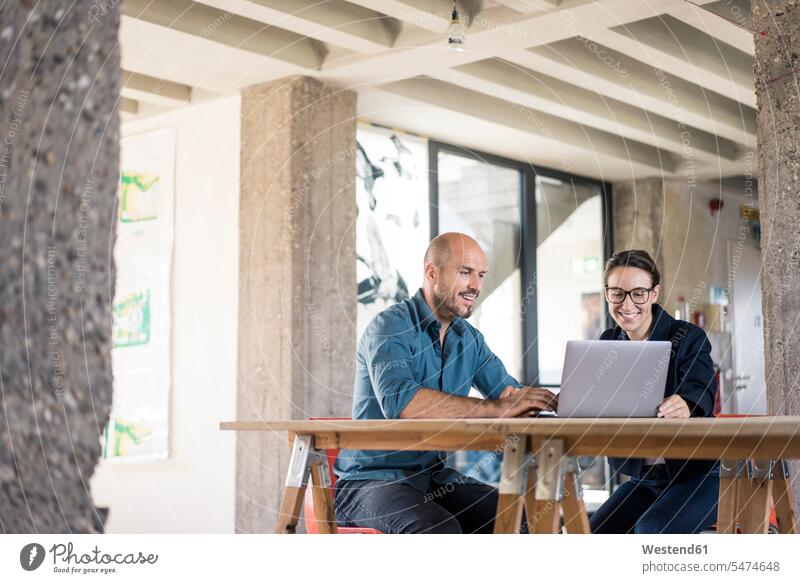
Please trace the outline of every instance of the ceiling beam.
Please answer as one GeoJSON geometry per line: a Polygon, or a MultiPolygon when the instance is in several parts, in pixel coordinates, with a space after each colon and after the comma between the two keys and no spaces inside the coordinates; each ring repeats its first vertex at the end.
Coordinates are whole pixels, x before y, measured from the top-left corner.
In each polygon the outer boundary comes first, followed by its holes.
{"type": "Polygon", "coordinates": [[[167,105],[181,105],[191,101],[192,93],[192,87],[163,79],[129,71],[123,69],[121,78],[122,92],[128,97],[142,101],[167,105]]]}
{"type": "Polygon", "coordinates": [[[194,101],[199,93],[207,92],[218,95],[238,93],[241,88],[271,80],[295,75],[314,74],[307,69],[284,61],[267,58],[252,52],[222,45],[202,36],[191,35],[135,18],[123,16],[120,23],[121,65],[124,69],[171,81],[192,87],[194,101]]]}
{"type": "Polygon", "coordinates": [[[200,0],[205,4],[219,9],[232,11],[240,16],[272,25],[332,45],[355,51],[372,51],[392,46],[402,27],[402,23],[398,20],[370,8],[342,0],[256,0],[233,3],[229,0],[200,0]]]}
{"type": "Polygon", "coordinates": [[[120,113],[123,113],[135,115],[139,113],[139,102],[125,97],[120,97],[119,102],[119,109],[120,113]]]}
{"type": "Polygon", "coordinates": [[[327,48],[323,43],[268,24],[240,16],[199,3],[188,0],[124,0],[122,7],[123,15],[229,46],[255,53],[265,57],[288,62],[310,70],[320,69],[327,53],[327,48]]]}
{"type": "MultiPolygon", "coordinates": [[[[439,79],[469,89],[611,133],[684,156],[686,146],[684,132],[675,120],[662,115],[649,112],[618,100],[602,96],[590,90],[532,70],[498,59],[490,59],[458,67],[443,74],[439,79]]],[[[690,127],[692,147],[698,159],[713,163],[720,157],[733,161],[741,154],[735,143],[705,131],[690,127]]]]}
{"type": "MultiPolygon", "coordinates": [[[[422,29],[439,34],[443,34],[450,24],[452,7],[452,0],[347,0],[348,2],[377,11],[387,16],[402,22],[404,27],[409,27],[422,29]]],[[[482,5],[481,0],[457,0],[456,4],[465,26],[472,27],[479,13],[496,14],[498,10],[481,11],[482,5]]],[[[509,11],[514,13],[518,15],[516,11],[509,11]]],[[[506,12],[504,8],[501,12],[506,12]]]]}
{"type": "Polygon", "coordinates": [[[683,7],[671,12],[674,17],[728,45],[732,46],[752,56],[755,54],[755,35],[759,32],[753,30],[753,25],[749,0],[722,0],[699,7],[687,2],[683,7]]]}
{"type": "Polygon", "coordinates": [[[647,167],[652,171],[672,173],[676,166],[669,152],[661,152],[656,148],[588,127],[520,105],[474,91],[463,89],[435,79],[422,77],[400,81],[381,86],[381,90],[388,91],[435,106],[458,112],[510,128],[530,133],[551,140],[557,148],[559,142],[580,148],[592,155],[603,155],[625,160],[647,167]]]}
{"type": "Polygon", "coordinates": [[[744,52],[723,43],[687,24],[668,15],[662,16],[604,30],[593,30],[583,36],[623,54],[637,56],[640,60],[653,64],[673,76],[678,77],[709,90],[732,98],[750,107],[756,106],[753,70],[753,57],[744,52]]]}
{"type": "Polygon", "coordinates": [[[561,0],[496,0],[498,3],[508,7],[522,14],[527,14],[542,10],[551,10],[557,7],[561,2],[561,0]]]}
{"type": "Polygon", "coordinates": [[[577,39],[567,39],[553,44],[503,56],[513,62],[589,89],[599,96],[608,96],[655,113],[677,119],[683,123],[726,138],[749,148],[755,148],[756,114],[754,109],[671,75],[607,47],[597,48],[604,51],[601,55],[587,47],[584,41],[577,39]]]}
{"type": "Polygon", "coordinates": [[[431,5],[425,6],[417,5],[399,0],[348,0],[353,4],[377,11],[403,23],[404,26],[409,25],[438,33],[444,33],[449,24],[449,13],[432,11],[431,5]]]}

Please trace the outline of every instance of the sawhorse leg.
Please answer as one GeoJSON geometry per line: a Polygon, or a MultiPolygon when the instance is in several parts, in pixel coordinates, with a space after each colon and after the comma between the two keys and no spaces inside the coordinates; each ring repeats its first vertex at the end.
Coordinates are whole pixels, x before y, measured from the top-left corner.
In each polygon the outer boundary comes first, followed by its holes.
{"type": "Polygon", "coordinates": [[[577,458],[565,455],[564,441],[560,439],[548,439],[540,442],[537,440],[531,450],[535,453],[535,462],[529,468],[529,487],[526,496],[526,504],[529,533],[558,533],[560,529],[561,512],[563,512],[565,533],[590,534],[590,527],[584,503],[577,458]]]}
{"type": "Polygon", "coordinates": [[[773,480],[773,462],[766,460],[749,460],[746,467],[747,481],[740,484],[739,500],[740,514],[740,529],[743,534],[764,534],[768,532],[773,480]]]}
{"type": "Polygon", "coordinates": [[[747,462],[722,462],[720,473],[720,500],[718,518],[718,533],[735,533],[737,519],[742,533],[768,533],[771,504],[775,508],[779,533],[797,533],[792,493],[789,478],[788,464],[785,460],[769,461],[752,460],[747,462]]]}
{"type": "MultiPolygon", "coordinates": [[[[773,484],[782,491],[782,483],[778,484],[775,473],[776,463],[770,460],[722,460],[720,464],[720,486],[717,525],[717,533],[722,534],[735,534],[739,532],[746,534],[764,534],[768,532],[770,511],[773,497],[773,484]]],[[[785,496],[778,496],[776,502],[781,499],[785,496]]],[[[782,469],[780,462],[777,468],[782,469]]]]}
{"type": "Polygon", "coordinates": [[[585,507],[578,465],[576,457],[569,457],[566,462],[565,475],[563,485],[563,491],[562,508],[564,519],[564,526],[567,533],[574,534],[590,534],[591,532],[587,513],[585,507]]]}
{"type": "Polygon", "coordinates": [[[525,506],[529,533],[559,533],[562,500],[564,505],[565,521],[569,532],[589,533],[589,524],[582,498],[576,459],[564,456],[564,441],[556,439],[543,441],[535,458],[528,451],[527,438],[521,439],[514,434],[507,438],[504,452],[494,533],[519,533],[523,506],[525,506]]]}
{"type": "Polygon", "coordinates": [[[281,506],[279,511],[278,522],[276,529],[276,533],[281,534],[295,534],[297,524],[299,521],[305,493],[305,486],[301,487],[285,486],[281,506]]]}
{"type": "Polygon", "coordinates": [[[560,532],[560,517],[564,463],[564,450],[563,441],[559,439],[547,439],[536,443],[534,450],[536,458],[536,468],[535,493],[534,500],[528,503],[527,516],[530,533],[544,534],[560,532]]]}
{"type": "Polygon", "coordinates": [[[317,526],[320,533],[336,533],[337,529],[330,487],[330,479],[328,459],[326,453],[313,448],[312,437],[307,435],[296,435],[292,451],[276,531],[280,534],[295,534],[310,476],[312,482],[314,505],[317,516],[317,526]]]}
{"type": "Polygon", "coordinates": [[[797,534],[796,521],[793,498],[789,476],[788,461],[779,459],[775,472],[773,488],[773,496],[778,524],[778,529],[781,534],[797,534]]]}
{"type": "Polygon", "coordinates": [[[738,515],[737,497],[739,490],[741,470],[741,462],[738,460],[721,460],[720,465],[720,485],[717,518],[717,534],[736,534],[738,515]]]}
{"type": "Polygon", "coordinates": [[[504,449],[504,455],[502,463],[497,510],[494,526],[494,534],[519,533],[521,525],[523,504],[522,495],[522,488],[526,481],[527,469],[527,437],[522,437],[512,434],[507,437],[504,449]]]}

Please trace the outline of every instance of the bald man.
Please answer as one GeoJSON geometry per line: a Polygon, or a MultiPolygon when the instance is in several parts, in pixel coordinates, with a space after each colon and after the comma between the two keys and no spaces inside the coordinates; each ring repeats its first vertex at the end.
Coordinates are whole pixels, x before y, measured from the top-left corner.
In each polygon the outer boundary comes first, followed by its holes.
{"type": "MultiPolygon", "coordinates": [[[[487,269],[486,255],[475,240],[461,233],[445,233],[433,239],[424,257],[424,286],[413,297],[388,308],[374,318],[360,339],[357,352],[355,389],[352,415],[354,419],[386,419],[508,417],[527,416],[542,410],[552,411],[557,403],[555,395],[544,388],[524,387],[508,373],[499,358],[492,353],[480,332],[466,321],[474,309],[487,269]],[[485,399],[466,396],[473,385],[485,399]]],[[[497,501],[497,490],[445,466],[445,452],[341,450],[336,465],[335,507],[338,525],[374,528],[386,533],[492,533],[497,501]]]]}

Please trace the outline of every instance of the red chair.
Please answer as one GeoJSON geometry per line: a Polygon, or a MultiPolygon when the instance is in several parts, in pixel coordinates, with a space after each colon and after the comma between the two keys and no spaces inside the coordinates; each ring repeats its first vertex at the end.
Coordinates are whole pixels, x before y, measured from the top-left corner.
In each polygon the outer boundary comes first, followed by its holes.
{"type": "MultiPolygon", "coordinates": [[[[730,414],[725,414],[719,413],[719,393],[717,396],[717,401],[715,404],[715,409],[714,416],[717,418],[738,418],[757,417],[761,415],[730,414]]],[[[778,533],[779,531],[777,517],[774,504],[773,502],[770,508],[769,525],[769,533],[778,533]]],[[[737,533],[741,534],[739,525],[737,522],[737,533]]],[[[716,523],[710,527],[716,530],[716,523]]]]}
{"type": "MultiPolygon", "coordinates": [[[[306,529],[309,534],[319,534],[317,524],[312,491],[312,487],[310,484],[306,490],[304,502],[304,512],[306,529]]],[[[345,527],[337,526],[337,534],[383,534],[381,531],[369,528],[353,527],[345,527]]],[[[332,492],[336,481],[337,477],[333,470],[333,466],[339,452],[339,448],[325,449],[328,460],[332,492]]],[[[345,418],[309,418],[309,420],[337,421],[342,420],[349,420],[345,418]]]]}

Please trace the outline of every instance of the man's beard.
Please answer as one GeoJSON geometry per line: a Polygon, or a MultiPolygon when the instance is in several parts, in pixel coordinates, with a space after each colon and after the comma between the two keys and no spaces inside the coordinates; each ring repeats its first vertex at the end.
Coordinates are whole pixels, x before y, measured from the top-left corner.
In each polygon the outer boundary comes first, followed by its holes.
{"type": "Polygon", "coordinates": [[[470,317],[473,311],[473,305],[464,309],[460,309],[455,303],[455,301],[452,297],[439,295],[434,290],[434,297],[436,309],[442,315],[451,319],[456,317],[465,318],[465,319],[470,317]]]}

